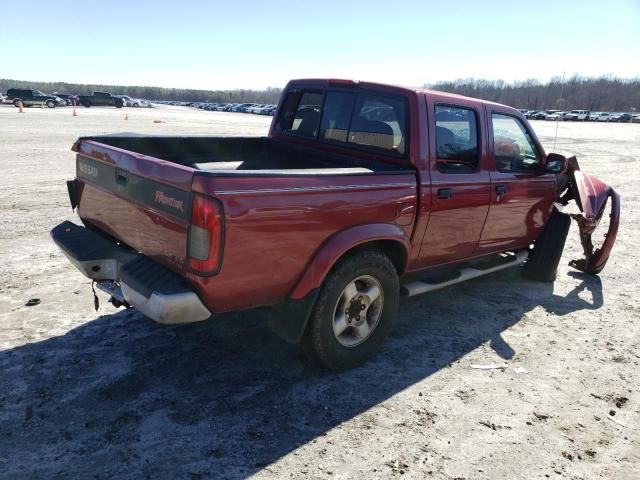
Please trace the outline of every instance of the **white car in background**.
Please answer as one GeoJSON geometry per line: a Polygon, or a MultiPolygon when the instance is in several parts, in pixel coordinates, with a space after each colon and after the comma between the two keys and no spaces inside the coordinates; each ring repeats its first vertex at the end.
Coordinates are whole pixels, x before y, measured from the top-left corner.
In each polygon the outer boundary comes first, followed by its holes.
{"type": "Polygon", "coordinates": [[[140,104],[141,100],[137,99],[135,99],[127,95],[115,95],[115,96],[120,98],[124,101],[124,106],[129,107],[139,107],[142,105],[140,104]]]}
{"type": "Polygon", "coordinates": [[[551,121],[559,120],[563,120],[563,114],[566,113],[561,111],[555,110],[548,110],[545,116],[545,120],[553,120],[551,121]]]}
{"type": "Polygon", "coordinates": [[[565,114],[565,120],[581,121],[585,121],[589,118],[590,114],[591,113],[587,110],[573,110],[565,114]]]}
{"type": "Polygon", "coordinates": [[[608,122],[611,120],[612,116],[610,113],[606,112],[602,112],[597,116],[596,121],[601,122],[608,122]]]}

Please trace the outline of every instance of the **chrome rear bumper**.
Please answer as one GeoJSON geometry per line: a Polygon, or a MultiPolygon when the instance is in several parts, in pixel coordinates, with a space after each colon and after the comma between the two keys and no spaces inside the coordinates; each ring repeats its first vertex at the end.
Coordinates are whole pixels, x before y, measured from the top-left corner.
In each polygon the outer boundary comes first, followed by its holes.
{"type": "Polygon", "coordinates": [[[115,298],[121,303],[127,303],[148,317],[162,324],[181,324],[205,320],[213,314],[202,302],[196,293],[187,286],[179,276],[140,254],[125,249],[101,235],[69,222],[63,222],[51,231],[52,238],[72,264],[87,277],[97,282],[98,288],[115,298]]]}

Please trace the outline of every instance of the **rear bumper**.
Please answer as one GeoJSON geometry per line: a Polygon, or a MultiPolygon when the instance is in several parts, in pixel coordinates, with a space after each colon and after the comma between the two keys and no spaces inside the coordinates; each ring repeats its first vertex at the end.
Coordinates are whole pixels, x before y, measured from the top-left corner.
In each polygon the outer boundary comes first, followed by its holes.
{"type": "Polygon", "coordinates": [[[167,324],[189,323],[204,320],[211,316],[211,312],[202,302],[196,293],[187,286],[182,278],[147,257],[122,247],[95,232],[69,222],[63,222],[50,232],[53,240],[73,265],[87,277],[98,282],[100,287],[122,302],[126,302],[148,317],[160,323],[167,324]]]}

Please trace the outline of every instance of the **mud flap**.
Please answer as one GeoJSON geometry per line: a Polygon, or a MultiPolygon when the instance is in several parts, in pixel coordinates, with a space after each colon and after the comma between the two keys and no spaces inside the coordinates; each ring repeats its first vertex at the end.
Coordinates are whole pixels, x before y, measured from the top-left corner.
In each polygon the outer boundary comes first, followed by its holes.
{"type": "Polygon", "coordinates": [[[315,287],[304,297],[298,300],[289,298],[282,303],[273,308],[268,324],[270,328],[276,335],[290,343],[299,343],[307,326],[308,320],[315,305],[320,289],[315,287]]]}

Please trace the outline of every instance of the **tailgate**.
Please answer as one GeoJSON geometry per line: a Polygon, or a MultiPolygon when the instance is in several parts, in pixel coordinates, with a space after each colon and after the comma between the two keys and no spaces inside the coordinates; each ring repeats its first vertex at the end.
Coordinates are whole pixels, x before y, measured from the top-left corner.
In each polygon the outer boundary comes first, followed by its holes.
{"type": "Polygon", "coordinates": [[[94,226],[114,237],[118,240],[175,271],[182,272],[186,269],[187,243],[191,200],[191,186],[194,170],[188,167],[107,145],[94,140],[82,140],[73,147],[77,152],[76,165],[78,214],[87,225],[94,226]]]}

